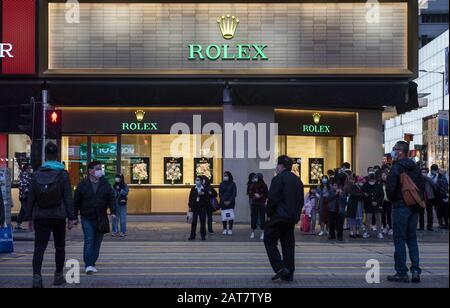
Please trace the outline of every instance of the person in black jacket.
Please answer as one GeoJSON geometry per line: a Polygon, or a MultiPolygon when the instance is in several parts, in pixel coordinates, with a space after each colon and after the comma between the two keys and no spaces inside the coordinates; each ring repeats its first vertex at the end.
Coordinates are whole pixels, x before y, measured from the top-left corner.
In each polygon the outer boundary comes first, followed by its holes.
{"type": "Polygon", "coordinates": [[[193,217],[191,227],[191,234],[188,240],[195,240],[196,236],[196,231],[197,227],[198,219],[200,219],[200,233],[202,241],[206,240],[206,225],[207,207],[210,206],[210,200],[203,184],[201,177],[195,177],[195,186],[191,189],[188,203],[189,211],[193,213],[193,217]]]}
{"type": "Polygon", "coordinates": [[[113,189],[104,176],[102,168],[102,163],[98,161],[94,161],[88,164],[88,175],[84,180],[80,182],[76,189],[74,199],[75,215],[80,214],[81,218],[82,227],[84,235],[84,259],[86,274],[90,275],[98,272],[96,268],[96,263],[99,257],[101,245],[104,235],[110,232],[108,216],[108,208],[110,211],[112,219],[116,219],[115,210],[115,201],[113,189]]]}
{"type": "Polygon", "coordinates": [[[69,175],[64,169],[64,165],[57,161],[58,153],[58,149],[56,145],[50,142],[46,145],[45,150],[46,161],[42,167],[33,175],[29,188],[25,213],[25,220],[29,221],[32,219],[34,223],[35,235],[35,242],[33,260],[33,288],[43,288],[41,272],[43,259],[51,234],[53,235],[55,250],[55,256],[56,270],[54,278],[54,285],[61,285],[66,282],[63,273],[65,258],[66,220],[69,219],[69,230],[78,223],[77,218],[74,212],[72,193],[69,175]],[[45,190],[41,187],[53,187],[46,190],[56,192],[50,196],[45,194],[45,190]]]}
{"type": "Polygon", "coordinates": [[[371,227],[372,219],[375,216],[375,223],[378,233],[377,237],[380,239],[384,238],[382,231],[382,224],[383,204],[384,194],[382,186],[378,183],[375,174],[370,174],[366,183],[363,187],[365,198],[366,227],[363,237],[366,238],[370,237],[369,232],[371,227]]]}
{"type": "Polygon", "coordinates": [[[403,141],[398,141],[393,149],[391,155],[394,162],[391,171],[388,176],[386,186],[387,197],[393,203],[393,233],[395,248],[395,255],[394,253],[396,275],[388,276],[388,281],[401,282],[409,282],[408,269],[406,265],[407,254],[405,245],[407,244],[412,265],[411,267],[412,281],[416,283],[420,282],[420,278],[421,270],[419,265],[420,261],[416,230],[419,216],[419,205],[408,207],[403,200],[402,189],[400,182],[400,175],[405,172],[416,185],[422,194],[424,190],[424,180],[419,167],[413,161],[408,158],[409,144],[403,141]]]}
{"type": "MultiPolygon", "coordinates": [[[[223,181],[220,185],[219,190],[220,204],[221,210],[235,209],[236,200],[237,192],[237,188],[232,175],[230,171],[226,171],[223,177],[223,181]]],[[[233,223],[234,223],[233,219],[228,221],[223,221],[223,235],[232,235],[233,223]]]]}
{"type": "Polygon", "coordinates": [[[261,173],[257,173],[254,178],[253,183],[250,187],[251,209],[251,227],[252,231],[250,237],[252,240],[255,236],[255,229],[256,231],[258,220],[261,231],[260,239],[264,241],[264,228],[266,220],[266,210],[265,208],[268,195],[268,188],[261,173]]]}
{"type": "Polygon", "coordinates": [[[283,155],[278,158],[277,169],[276,167],[277,175],[272,180],[270,187],[266,211],[269,219],[265,227],[265,236],[264,241],[266,250],[272,267],[275,273],[273,280],[281,279],[287,281],[293,281],[295,266],[295,240],[294,229],[300,218],[302,207],[304,203],[304,189],[303,184],[299,178],[291,172],[293,161],[287,156],[283,155]],[[283,257],[282,259],[277,246],[279,240],[282,247],[283,257]]]}
{"type": "Polygon", "coordinates": [[[211,201],[212,198],[217,198],[218,194],[211,184],[211,183],[210,179],[206,176],[202,175],[204,176],[201,176],[202,184],[204,188],[206,196],[208,197],[208,203],[206,207],[207,221],[208,233],[210,234],[214,234],[213,227],[213,216],[214,210],[211,201]]]}

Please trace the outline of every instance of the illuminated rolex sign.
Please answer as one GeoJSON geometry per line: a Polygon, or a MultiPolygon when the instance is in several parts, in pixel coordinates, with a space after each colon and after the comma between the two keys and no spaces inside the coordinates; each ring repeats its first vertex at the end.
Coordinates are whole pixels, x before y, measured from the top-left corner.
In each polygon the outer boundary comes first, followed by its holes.
{"type": "MultiPolygon", "coordinates": [[[[215,61],[219,60],[226,61],[233,61],[237,60],[246,61],[259,61],[263,60],[265,61],[269,60],[264,50],[269,46],[262,44],[255,44],[238,44],[234,45],[228,44],[211,44],[208,46],[203,46],[199,44],[189,44],[189,60],[193,61],[200,60],[206,60],[215,61]]],[[[229,15],[221,16],[217,21],[224,40],[230,40],[234,38],[240,21],[237,17],[229,15]]]]}
{"type": "Polygon", "coordinates": [[[323,133],[321,134],[331,133],[331,126],[329,125],[320,125],[321,116],[319,113],[315,113],[312,115],[314,124],[303,124],[302,129],[303,133],[323,133]]]}
{"type": "Polygon", "coordinates": [[[140,132],[147,131],[145,132],[156,131],[158,130],[158,123],[156,122],[144,122],[144,118],[146,113],[142,110],[137,110],[135,113],[136,118],[137,122],[122,122],[121,127],[122,131],[134,132],[133,131],[140,132]]]}

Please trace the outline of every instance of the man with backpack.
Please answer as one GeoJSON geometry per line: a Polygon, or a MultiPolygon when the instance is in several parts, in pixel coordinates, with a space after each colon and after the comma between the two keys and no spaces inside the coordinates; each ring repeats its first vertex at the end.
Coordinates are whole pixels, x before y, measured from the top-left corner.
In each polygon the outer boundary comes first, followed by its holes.
{"type": "Polygon", "coordinates": [[[71,187],[68,172],[64,170],[64,165],[57,161],[58,155],[58,149],[56,145],[50,142],[45,146],[45,153],[46,161],[40,169],[34,173],[30,184],[26,214],[27,219],[32,219],[34,223],[35,233],[35,244],[33,260],[33,288],[43,288],[41,270],[44,256],[51,234],[53,234],[55,250],[56,271],[54,277],[54,286],[61,285],[66,282],[63,274],[63,270],[65,261],[65,250],[66,220],[69,219],[69,230],[78,223],[74,211],[71,187]]]}
{"type": "Polygon", "coordinates": [[[394,257],[396,274],[387,277],[388,281],[395,282],[409,282],[408,269],[406,264],[407,258],[406,245],[408,248],[412,265],[410,269],[412,276],[412,282],[419,283],[420,279],[421,270],[419,266],[420,261],[418,244],[416,231],[419,217],[420,206],[424,206],[423,198],[424,186],[424,179],[419,168],[413,161],[408,158],[409,146],[407,142],[400,141],[395,144],[391,154],[394,163],[387,179],[386,186],[386,193],[393,206],[393,234],[395,249],[394,257]]]}

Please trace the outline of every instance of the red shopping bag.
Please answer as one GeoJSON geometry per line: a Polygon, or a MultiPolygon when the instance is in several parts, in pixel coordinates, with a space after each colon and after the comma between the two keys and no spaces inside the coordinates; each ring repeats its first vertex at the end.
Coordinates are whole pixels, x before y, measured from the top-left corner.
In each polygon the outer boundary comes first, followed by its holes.
{"type": "Polygon", "coordinates": [[[301,215],[300,230],[302,232],[309,232],[310,230],[310,223],[307,215],[303,214],[301,215]]]}

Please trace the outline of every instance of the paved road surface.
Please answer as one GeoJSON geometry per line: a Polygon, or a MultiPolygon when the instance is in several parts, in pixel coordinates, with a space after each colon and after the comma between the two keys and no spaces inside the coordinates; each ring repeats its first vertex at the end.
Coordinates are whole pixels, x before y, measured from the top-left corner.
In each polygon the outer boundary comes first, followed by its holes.
{"type": "MultiPolygon", "coordinates": [[[[262,243],[258,241],[225,242],[221,241],[197,242],[150,242],[123,240],[105,242],[102,251],[101,258],[98,264],[99,273],[94,276],[81,275],[81,284],[66,287],[202,287],[242,287],[258,288],[267,287],[433,287],[449,287],[449,244],[435,243],[421,243],[423,275],[422,285],[388,283],[384,276],[392,273],[393,263],[393,250],[390,242],[352,243],[331,243],[297,242],[296,258],[297,262],[297,271],[294,283],[270,282],[272,273],[262,243]],[[371,286],[365,282],[366,269],[365,264],[368,259],[378,259],[381,265],[381,284],[371,286]]],[[[0,287],[29,287],[30,282],[32,251],[32,242],[17,242],[16,247],[17,255],[0,255],[0,287]]],[[[46,285],[50,285],[54,268],[51,248],[45,259],[43,273],[46,285]]],[[[67,257],[82,260],[82,241],[68,242],[67,257]]]]}

